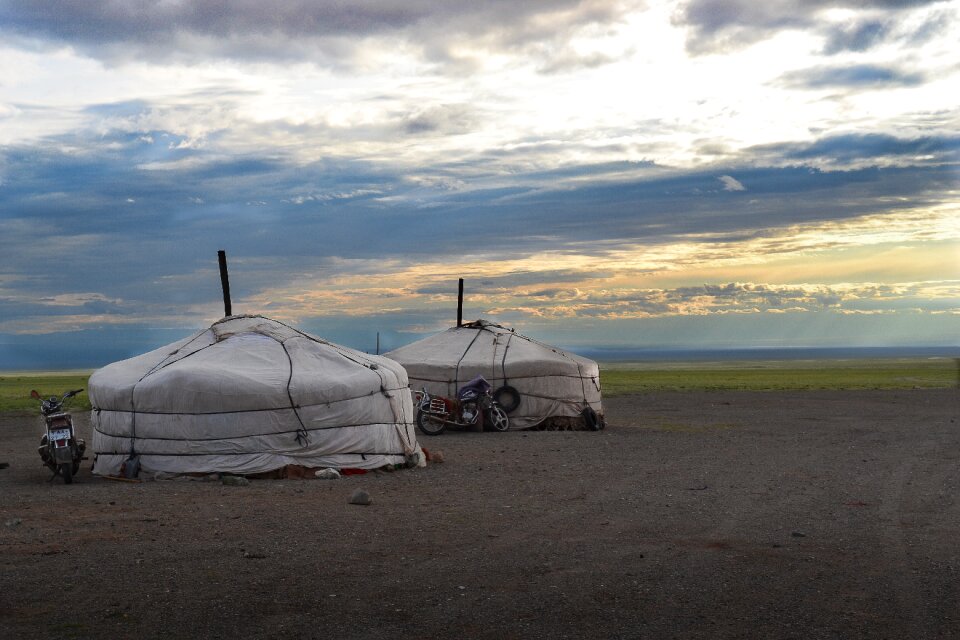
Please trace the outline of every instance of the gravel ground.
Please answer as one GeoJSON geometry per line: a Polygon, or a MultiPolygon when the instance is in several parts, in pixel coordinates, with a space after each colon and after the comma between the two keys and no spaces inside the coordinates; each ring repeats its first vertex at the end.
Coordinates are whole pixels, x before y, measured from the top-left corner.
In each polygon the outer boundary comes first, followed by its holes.
{"type": "MultiPolygon", "coordinates": [[[[0,626],[4,638],[275,638],[279,637],[636,638],[960,638],[960,398],[956,389],[870,392],[731,392],[642,394],[606,400],[609,427],[603,432],[446,433],[420,442],[444,454],[445,462],[422,469],[352,476],[339,480],[263,480],[239,487],[192,480],[122,483],[93,477],[86,462],[73,486],[50,481],[35,452],[40,426],[35,418],[0,417],[0,478],[0,626]],[[370,492],[371,506],[347,504],[357,487],[370,492]]],[[[78,415],[82,434],[89,438],[89,422],[78,415]]]]}

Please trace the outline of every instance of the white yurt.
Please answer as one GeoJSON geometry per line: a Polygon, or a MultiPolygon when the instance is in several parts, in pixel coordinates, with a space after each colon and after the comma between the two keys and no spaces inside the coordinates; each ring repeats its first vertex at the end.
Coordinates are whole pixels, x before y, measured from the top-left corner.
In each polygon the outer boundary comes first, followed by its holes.
{"type": "Polygon", "coordinates": [[[289,467],[370,469],[422,460],[422,453],[416,439],[413,408],[406,371],[394,361],[336,345],[263,316],[229,316],[187,338],[145,354],[111,364],[95,372],[89,380],[89,396],[92,406],[94,473],[117,476],[126,460],[137,460],[142,472],[259,474],[289,467]]]}
{"type": "Polygon", "coordinates": [[[415,391],[425,388],[429,393],[454,398],[458,388],[479,374],[493,386],[495,396],[508,412],[511,429],[542,428],[583,428],[598,429],[604,426],[598,363],[594,361],[539,342],[500,325],[482,319],[455,327],[389,352],[385,355],[399,363],[407,370],[411,389],[415,391]]]}

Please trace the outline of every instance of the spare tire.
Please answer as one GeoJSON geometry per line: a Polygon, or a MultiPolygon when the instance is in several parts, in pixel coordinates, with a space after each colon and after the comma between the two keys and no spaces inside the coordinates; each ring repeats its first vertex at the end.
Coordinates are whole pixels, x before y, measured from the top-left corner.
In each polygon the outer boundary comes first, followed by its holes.
{"type": "Polygon", "coordinates": [[[521,402],[521,397],[519,392],[513,386],[505,385],[497,389],[493,395],[494,399],[504,410],[508,414],[518,408],[521,402]]]}
{"type": "Polygon", "coordinates": [[[592,431],[599,431],[601,428],[598,416],[595,410],[591,407],[587,406],[582,410],[581,415],[587,428],[592,431]]]}

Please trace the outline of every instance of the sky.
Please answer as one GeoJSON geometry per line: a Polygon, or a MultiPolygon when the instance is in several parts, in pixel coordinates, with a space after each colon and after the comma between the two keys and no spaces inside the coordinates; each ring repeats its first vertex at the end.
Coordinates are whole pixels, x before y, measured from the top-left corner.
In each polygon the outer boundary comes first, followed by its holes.
{"type": "Polygon", "coordinates": [[[449,327],[456,322],[457,278],[465,279],[464,317],[490,319],[564,348],[725,348],[960,345],[960,0],[766,0],[482,0],[358,0],[339,2],[224,0],[0,0],[0,369],[91,367],[140,353],[190,334],[224,315],[216,251],[227,251],[234,313],[264,314],[354,348],[388,350],[449,327]]]}

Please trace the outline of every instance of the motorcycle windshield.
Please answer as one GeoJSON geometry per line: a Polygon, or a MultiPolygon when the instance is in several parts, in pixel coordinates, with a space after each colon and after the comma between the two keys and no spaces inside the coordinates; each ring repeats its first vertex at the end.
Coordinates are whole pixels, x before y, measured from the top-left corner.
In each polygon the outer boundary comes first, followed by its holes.
{"type": "Polygon", "coordinates": [[[475,397],[486,393],[491,389],[491,385],[486,380],[483,376],[478,376],[473,379],[461,387],[458,393],[458,398],[462,400],[467,399],[468,396],[475,397]]]}

